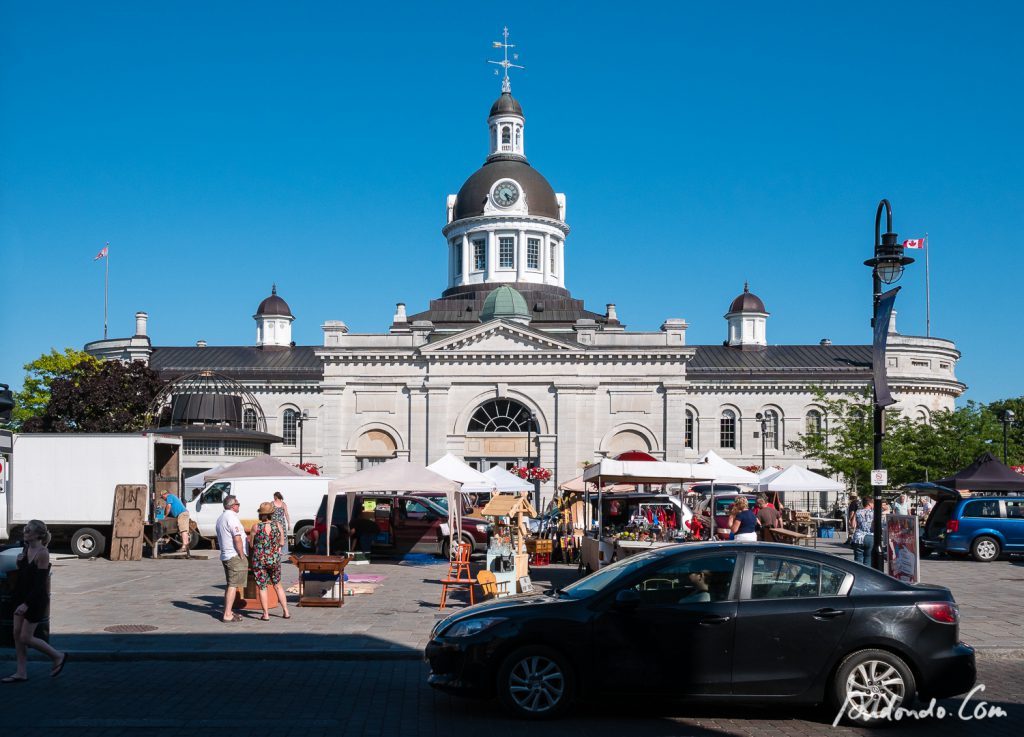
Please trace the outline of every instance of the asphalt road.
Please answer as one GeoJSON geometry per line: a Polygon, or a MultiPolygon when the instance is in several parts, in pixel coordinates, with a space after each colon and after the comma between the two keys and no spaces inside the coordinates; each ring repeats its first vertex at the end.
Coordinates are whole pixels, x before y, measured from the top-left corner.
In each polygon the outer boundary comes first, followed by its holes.
{"type": "Polygon", "coordinates": [[[115,737],[121,735],[208,735],[241,734],[286,736],[335,735],[423,737],[477,736],[582,737],[641,735],[656,737],[675,735],[773,737],[807,735],[918,735],[925,737],[952,735],[1016,736],[1024,732],[1024,658],[979,658],[979,680],[987,689],[973,698],[964,711],[972,717],[981,700],[1001,707],[1009,716],[963,721],[957,717],[961,700],[939,702],[949,714],[943,719],[931,718],[872,730],[831,726],[832,715],[821,710],[666,703],[653,699],[623,697],[581,706],[571,716],[556,722],[536,725],[507,718],[494,702],[465,701],[434,692],[424,683],[428,668],[420,661],[326,662],[322,661],[70,662],[61,678],[49,679],[47,663],[31,662],[29,682],[0,686],[0,734],[62,735],[115,737]]]}

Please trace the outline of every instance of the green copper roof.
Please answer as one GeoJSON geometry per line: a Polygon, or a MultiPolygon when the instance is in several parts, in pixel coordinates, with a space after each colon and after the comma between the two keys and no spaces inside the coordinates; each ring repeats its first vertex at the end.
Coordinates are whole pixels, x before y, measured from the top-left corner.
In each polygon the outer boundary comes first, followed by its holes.
{"type": "Polygon", "coordinates": [[[486,298],[480,313],[480,322],[487,322],[494,319],[506,319],[526,322],[530,321],[530,312],[525,299],[518,291],[507,285],[502,285],[492,291],[486,298]]]}

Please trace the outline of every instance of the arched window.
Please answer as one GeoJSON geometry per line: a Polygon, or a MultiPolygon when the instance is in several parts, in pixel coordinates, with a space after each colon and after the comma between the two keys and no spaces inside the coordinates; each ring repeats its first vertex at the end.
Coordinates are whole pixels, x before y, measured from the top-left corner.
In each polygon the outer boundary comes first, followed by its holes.
{"type": "Polygon", "coordinates": [[[516,147],[519,148],[521,144],[521,127],[517,126],[516,129],[516,147]]]}
{"type": "Polygon", "coordinates": [[[805,434],[815,436],[822,434],[822,415],[820,411],[815,409],[812,409],[807,412],[805,419],[805,434]]]}
{"type": "Polygon", "coordinates": [[[498,399],[489,401],[479,407],[471,417],[468,428],[469,432],[518,432],[525,433],[532,429],[532,432],[537,432],[537,426],[531,415],[530,411],[523,405],[511,399],[498,399]]]}
{"type": "Polygon", "coordinates": [[[736,448],[736,414],[733,410],[727,409],[722,412],[720,420],[720,448],[736,448]]]}
{"type": "Polygon", "coordinates": [[[780,421],[778,412],[773,409],[767,409],[764,413],[766,441],[765,442],[767,447],[775,450],[779,450],[780,421]]]}
{"type": "Polygon", "coordinates": [[[691,449],[695,448],[694,441],[695,417],[693,410],[685,410],[684,431],[684,448],[691,449]]]}
{"type": "Polygon", "coordinates": [[[362,434],[357,441],[356,451],[357,463],[360,470],[383,463],[395,457],[397,446],[392,436],[386,432],[379,430],[371,430],[362,434]]]}
{"type": "Polygon", "coordinates": [[[246,407],[243,411],[243,417],[242,426],[244,430],[251,431],[257,431],[257,414],[255,409],[251,407],[246,407]]]}
{"type": "Polygon", "coordinates": [[[930,424],[930,416],[927,409],[920,407],[916,409],[915,417],[915,421],[919,424],[930,424]]]}
{"type": "Polygon", "coordinates": [[[297,437],[297,419],[298,413],[293,409],[289,408],[284,410],[283,415],[282,429],[283,443],[286,446],[295,446],[297,437]]]}
{"type": "Polygon", "coordinates": [[[511,130],[509,126],[504,126],[502,129],[502,144],[511,144],[511,130]]]}

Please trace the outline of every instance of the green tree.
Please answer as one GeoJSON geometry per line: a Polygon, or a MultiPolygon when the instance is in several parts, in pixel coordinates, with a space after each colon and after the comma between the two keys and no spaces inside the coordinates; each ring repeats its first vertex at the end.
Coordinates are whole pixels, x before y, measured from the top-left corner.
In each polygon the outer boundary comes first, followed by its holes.
{"type": "Polygon", "coordinates": [[[95,362],[82,361],[74,366],[62,376],[53,379],[50,386],[51,396],[44,412],[25,422],[23,428],[24,432],[132,432],[144,429],[146,412],[163,385],[156,373],[140,362],[124,363],[119,361],[95,362]]]}
{"type": "Polygon", "coordinates": [[[1015,398],[999,400],[986,405],[986,409],[992,414],[997,424],[996,430],[997,434],[993,453],[1001,459],[1004,427],[1003,419],[1005,410],[1010,410],[1014,413],[1013,421],[1005,426],[1007,442],[1007,461],[1009,465],[1024,465],[1024,396],[1015,398]]]}
{"type": "Polygon", "coordinates": [[[11,429],[20,430],[25,422],[31,418],[41,416],[45,411],[51,395],[51,385],[54,380],[70,376],[74,367],[82,362],[98,365],[98,361],[87,353],[68,347],[62,353],[54,349],[24,366],[26,374],[21,391],[15,393],[15,405],[10,424],[11,429]]]}

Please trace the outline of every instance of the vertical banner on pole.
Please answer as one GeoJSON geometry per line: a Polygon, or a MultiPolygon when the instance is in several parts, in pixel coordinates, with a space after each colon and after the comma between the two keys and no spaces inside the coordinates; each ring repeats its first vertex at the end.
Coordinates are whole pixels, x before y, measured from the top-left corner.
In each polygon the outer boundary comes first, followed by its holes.
{"type": "Polygon", "coordinates": [[[872,351],[872,360],[875,401],[877,407],[884,407],[894,404],[896,400],[892,399],[887,380],[887,369],[885,356],[889,324],[896,296],[900,290],[899,286],[880,295],[875,307],[874,322],[874,331],[872,351]]]}

